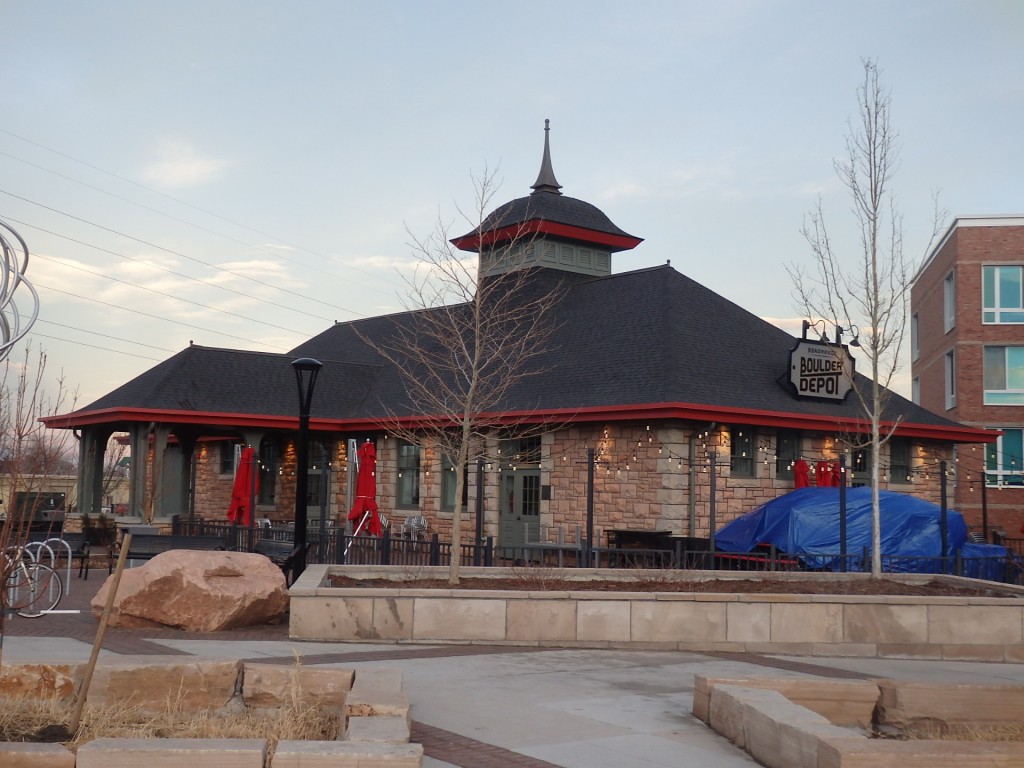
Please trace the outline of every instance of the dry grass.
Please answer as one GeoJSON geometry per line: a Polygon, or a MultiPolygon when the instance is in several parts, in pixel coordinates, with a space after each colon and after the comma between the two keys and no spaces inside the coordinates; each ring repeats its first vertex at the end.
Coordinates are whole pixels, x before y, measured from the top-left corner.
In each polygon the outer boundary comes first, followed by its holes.
{"type": "Polygon", "coordinates": [[[899,738],[910,740],[944,740],[1000,742],[1017,742],[1024,741],[1024,723],[1009,722],[985,725],[975,724],[950,724],[934,721],[921,721],[902,731],[899,738]]]}
{"type": "Polygon", "coordinates": [[[268,739],[268,760],[279,740],[336,740],[341,726],[338,713],[316,706],[294,704],[267,710],[243,708],[208,711],[185,710],[178,701],[171,701],[165,710],[157,713],[144,712],[130,701],[102,707],[86,707],[78,733],[67,739],[66,727],[72,714],[69,701],[20,697],[16,698],[0,698],[0,741],[59,741],[75,752],[80,744],[99,738],[262,738],[268,739]]]}

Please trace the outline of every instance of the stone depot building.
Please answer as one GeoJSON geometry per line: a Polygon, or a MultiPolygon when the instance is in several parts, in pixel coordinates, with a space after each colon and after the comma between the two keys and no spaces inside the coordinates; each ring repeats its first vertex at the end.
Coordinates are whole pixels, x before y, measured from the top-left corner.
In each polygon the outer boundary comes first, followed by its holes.
{"type": "MultiPolygon", "coordinates": [[[[681,535],[708,536],[712,486],[718,525],[794,488],[794,463],[803,458],[812,468],[829,468],[844,454],[851,485],[866,484],[871,460],[867,439],[868,423],[854,395],[837,396],[868,382],[846,366],[824,371],[821,359],[847,360],[846,347],[791,336],[668,266],[612,273],[612,258],[642,244],[591,204],[563,195],[553,172],[546,133],[540,173],[531,193],[496,208],[478,229],[452,241],[457,247],[478,254],[482,275],[497,277],[512,270],[529,270],[532,287],[557,293],[552,334],[533,362],[539,374],[518,380],[505,395],[480,468],[466,468],[467,520],[483,494],[484,533],[506,547],[562,534],[571,542],[584,524],[592,451],[595,529],[668,530],[681,535]]],[[[355,447],[370,439],[377,447],[377,502],[393,523],[420,515],[444,539],[451,529],[457,468],[427,440],[401,440],[388,425],[401,422],[405,433],[447,415],[417,412],[396,369],[367,340],[386,342],[417,319],[411,312],[335,324],[284,355],[190,346],[82,409],[47,419],[48,427],[80,432],[80,510],[98,513],[104,448],[111,434],[126,432],[131,442],[130,515],[149,521],[180,515],[223,520],[228,509],[238,450],[254,446],[260,462],[255,516],[283,522],[294,518],[298,402],[292,360],[308,356],[322,362],[310,415],[308,519],[344,521],[351,501],[355,447]]],[[[954,445],[990,443],[996,434],[946,419],[892,392],[883,422],[896,430],[879,457],[884,487],[939,501],[939,461],[953,459],[954,445]]]]}

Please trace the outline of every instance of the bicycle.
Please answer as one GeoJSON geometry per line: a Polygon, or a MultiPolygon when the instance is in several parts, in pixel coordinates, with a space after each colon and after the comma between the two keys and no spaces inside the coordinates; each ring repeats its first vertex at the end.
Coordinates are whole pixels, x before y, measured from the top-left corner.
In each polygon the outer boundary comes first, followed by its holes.
{"type": "Polygon", "coordinates": [[[22,546],[10,549],[4,553],[4,570],[9,571],[4,584],[4,608],[26,618],[37,618],[46,614],[55,609],[63,594],[63,584],[59,575],[52,567],[31,558],[22,546]]]}

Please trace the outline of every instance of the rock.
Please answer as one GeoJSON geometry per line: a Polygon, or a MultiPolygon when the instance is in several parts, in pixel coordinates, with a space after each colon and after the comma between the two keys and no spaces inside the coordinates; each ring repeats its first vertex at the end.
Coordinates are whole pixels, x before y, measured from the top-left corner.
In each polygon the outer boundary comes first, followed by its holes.
{"type": "Polygon", "coordinates": [[[319,667],[304,667],[298,664],[288,666],[273,664],[245,662],[242,694],[246,707],[273,708],[289,705],[296,701],[341,710],[352,686],[353,674],[352,669],[327,669],[319,667]]]}
{"type": "MultiPolygon", "coordinates": [[[[131,628],[169,626],[191,631],[213,631],[281,622],[288,607],[287,588],[283,572],[267,558],[259,554],[219,551],[172,550],[153,557],[147,564],[124,570],[108,623],[112,626],[131,628]]],[[[101,617],[113,580],[111,575],[90,603],[95,617],[101,617]]]]}
{"type": "Polygon", "coordinates": [[[231,705],[240,687],[242,664],[236,660],[216,661],[176,656],[172,657],[156,656],[142,659],[127,657],[101,661],[96,667],[88,695],[88,703],[95,707],[112,706],[117,703],[128,703],[144,712],[163,712],[169,708],[186,713],[201,710],[218,710],[231,705]]]}
{"type": "Polygon", "coordinates": [[[0,670],[0,694],[12,697],[26,696],[36,698],[69,699],[73,695],[80,665],[76,663],[17,663],[5,662],[0,670]]]}

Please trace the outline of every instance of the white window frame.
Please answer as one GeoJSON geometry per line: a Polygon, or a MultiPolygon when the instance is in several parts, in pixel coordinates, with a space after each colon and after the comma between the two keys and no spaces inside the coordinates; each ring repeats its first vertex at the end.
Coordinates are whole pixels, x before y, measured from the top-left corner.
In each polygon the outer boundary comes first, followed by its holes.
{"type": "Polygon", "coordinates": [[[943,284],[944,316],[944,330],[947,332],[953,329],[956,324],[956,295],[955,272],[950,272],[945,278],[943,284]]]}
{"type": "Polygon", "coordinates": [[[947,410],[956,407],[956,359],[955,348],[947,351],[944,357],[945,377],[945,407],[947,410]]]}
{"type": "Polygon", "coordinates": [[[1004,438],[1006,433],[1023,431],[1019,427],[1003,427],[999,428],[1004,434],[999,436],[994,444],[986,445],[985,473],[985,482],[990,487],[1010,486],[1019,487],[1024,484],[1024,468],[1019,461],[1015,468],[1006,469],[1001,466],[1005,461],[1004,446],[1004,438]],[[988,462],[992,445],[994,445],[995,454],[997,459],[997,469],[989,469],[988,462]]]}
{"type": "Polygon", "coordinates": [[[912,360],[914,361],[918,360],[920,356],[919,335],[919,318],[918,313],[913,313],[911,320],[911,344],[912,360]]]}
{"type": "Polygon", "coordinates": [[[1012,307],[1002,307],[1001,284],[998,271],[1014,269],[1021,273],[1021,281],[1024,285],[1024,266],[1017,264],[982,265],[982,323],[986,325],[1024,325],[1024,296],[1017,296],[1020,306],[1012,307]],[[985,287],[985,276],[987,270],[994,270],[993,280],[992,305],[986,304],[985,287]],[[1003,313],[1017,315],[1016,319],[1008,320],[1002,317],[1003,313]],[[990,315],[990,319],[985,316],[990,315]]]}
{"type": "Polygon", "coordinates": [[[1024,405],[1024,388],[1011,388],[1007,386],[1011,377],[1010,350],[1024,350],[1024,345],[986,345],[983,350],[983,405],[1001,406],[999,405],[1016,406],[1024,405]],[[997,350],[1002,350],[1003,363],[1002,368],[1003,378],[1002,387],[990,388],[990,380],[993,374],[990,374],[988,365],[991,354],[997,350]]]}

